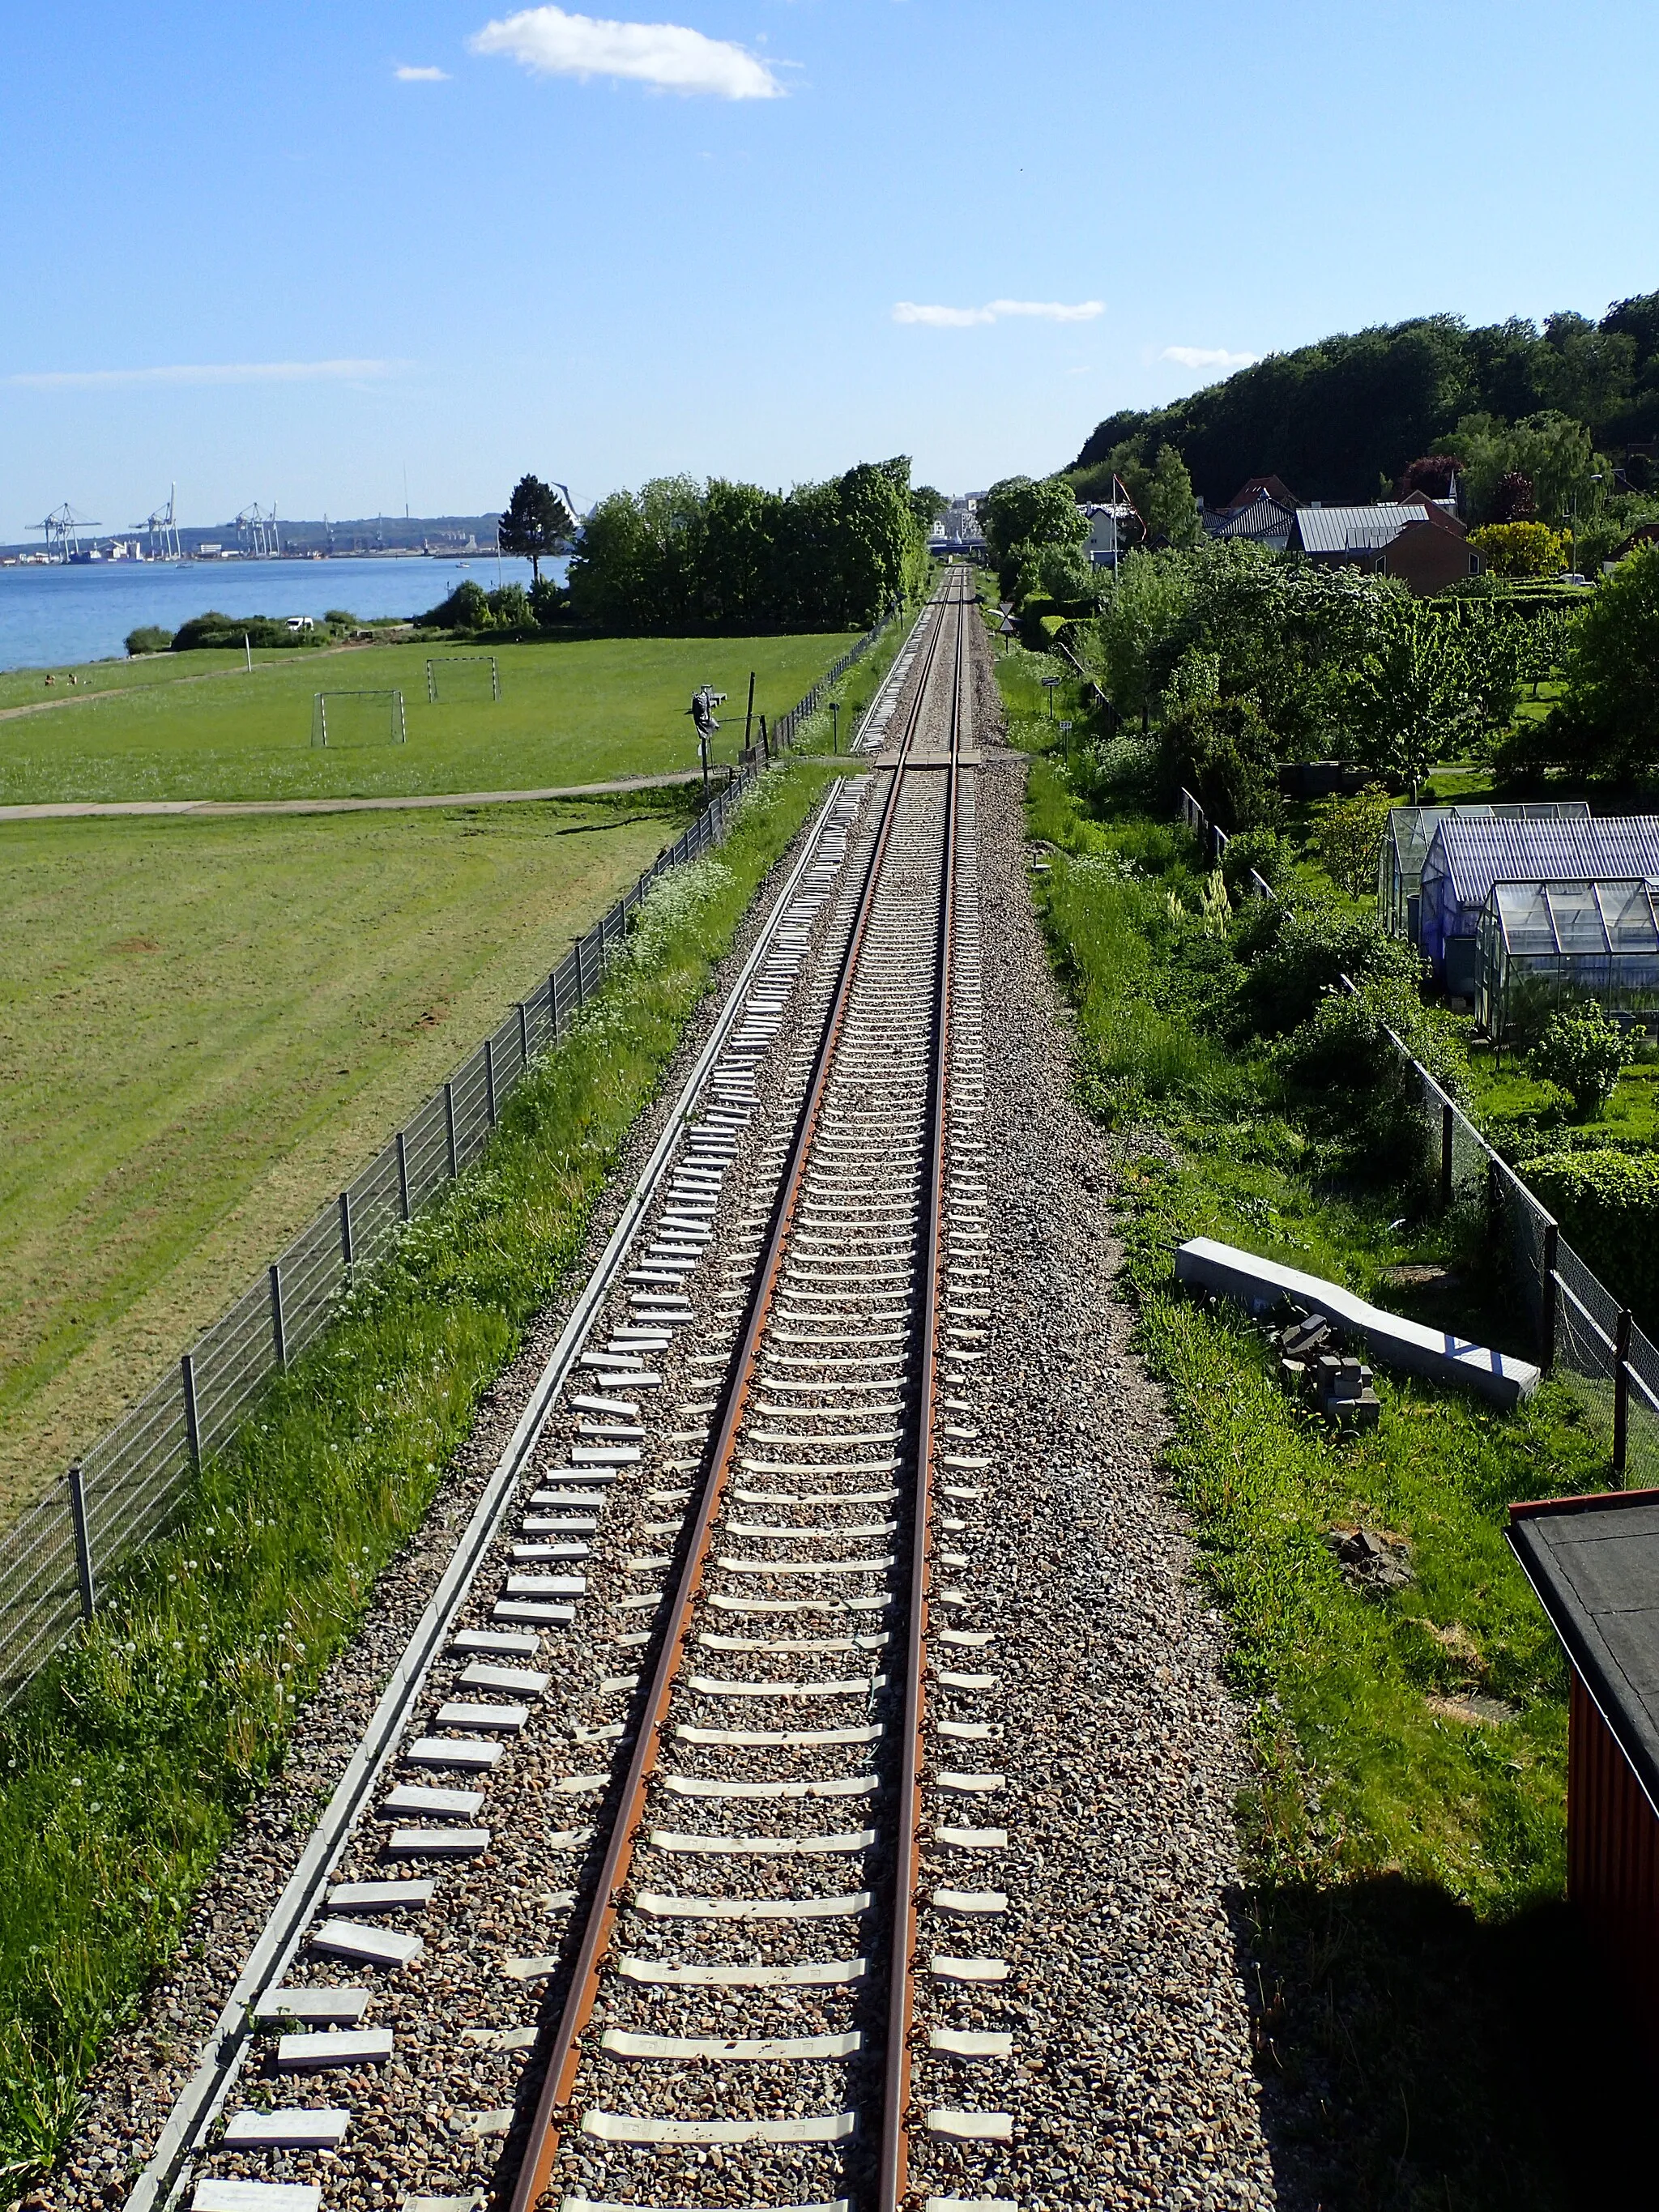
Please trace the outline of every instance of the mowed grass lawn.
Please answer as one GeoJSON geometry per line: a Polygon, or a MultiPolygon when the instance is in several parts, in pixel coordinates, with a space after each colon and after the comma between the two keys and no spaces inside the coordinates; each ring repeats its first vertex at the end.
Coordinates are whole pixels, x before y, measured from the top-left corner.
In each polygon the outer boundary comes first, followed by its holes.
{"type": "MultiPolygon", "coordinates": [[[[39,672],[0,678],[0,804],[204,799],[218,800],[459,793],[553,787],[694,768],[699,759],[688,703],[702,683],[727,694],[715,758],[733,760],[740,744],[750,672],[756,672],[756,711],[772,721],[789,709],[851,641],[851,634],[736,638],[550,641],[496,647],[502,697],[491,702],[487,666],[440,667],[440,702],[428,703],[425,645],[375,645],[324,653],[301,649],[257,657],[251,672],[220,653],[190,653],[131,664],[131,679],[85,694],[53,688],[52,707],[33,710],[42,696],[39,672]],[[408,743],[386,741],[387,710],[335,703],[327,749],[312,744],[313,693],[399,689],[403,692],[408,743]]],[[[119,664],[84,671],[90,684],[103,684],[119,664]]]]}
{"type": "Polygon", "coordinates": [[[0,1510],[32,1496],[131,1402],[537,980],[675,834],[690,800],[678,792],[631,799],[367,815],[59,821],[0,824],[0,1510]]]}

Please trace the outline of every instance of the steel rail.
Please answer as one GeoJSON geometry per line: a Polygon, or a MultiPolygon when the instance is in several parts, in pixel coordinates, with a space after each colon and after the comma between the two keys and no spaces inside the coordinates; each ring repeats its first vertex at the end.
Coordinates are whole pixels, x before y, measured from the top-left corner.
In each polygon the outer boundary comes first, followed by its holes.
{"type": "Polygon", "coordinates": [[[914,1958],[917,1938],[926,1697],[925,1669],[932,1547],[932,1499],[939,1304],[943,1284],[943,1211],[953,934],[957,800],[967,601],[958,590],[951,700],[945,826],[927,1133],[927,1213],[921,1265],[928,1294],[921,1302],[917,1403],[919,1426],[912,1531],[907,1656],[896,1838],[895,1879],[881,2135],[878,2168],[877,2212],[901,2212],[908,2185],[914,1958]]]}
{"type": "Polygon", "coordinates": [[[913,744],[937,659],[939,625],[931,634],[858,897],[857,907],[774,1205],[763,1258],[753,1277],[738,1354],[727,1368],[717,1431],[667,1618],[667,1627],[642,1709],[605,1855],[574,1955],[564,2002],[547,2052],[544,2075],[507,2212],[535,2212],[550,2191],[581,2056],[580,2040],[593,2012],[605,1960],[621,1908],[641,1825],[647,1788],[657,1765],[673,1687],[681,1668],[709,1557],[714,1524],[726,1492],[782,1262],[851,995],[913,744]]]}
{"type": "Polygon", "coordinates": [[[809,826],[800,858],[780,891],[635,1188],[532,1389],[530,1399],[392,1675],[366,1729],[206,2040],[197,2070],[174,2103],[150,2157],[126,2198],[125,2212],[150,2212],[179,2196],[197,2152],[248,2054],[255,2002],[279,1985],[299,1948],[333,1869],[404,1733],[408,1719],[535,1450],[554,1402],[678,1152],[684,1128],[738,1020],[740,1010],[819,848],[835,794],[830,791],[809,826]]]}

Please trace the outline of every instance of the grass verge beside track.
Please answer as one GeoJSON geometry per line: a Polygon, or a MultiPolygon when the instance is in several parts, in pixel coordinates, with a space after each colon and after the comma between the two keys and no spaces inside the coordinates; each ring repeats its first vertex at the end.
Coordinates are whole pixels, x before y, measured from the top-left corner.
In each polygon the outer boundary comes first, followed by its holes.
{"type": "Polygon", "coordinates": [[[804,763],[764,779],[719,852],[657,887],[623,963],[564,1042],[513,1095],[485,1157],[411,1226],[395,1255],[349,1304],[338,1322],[274,1388],[233,1449],[209,1468],[174,1539],[156,1547],[0,1729],[0,2153],[14,2196],[48,2167],[72,2133],[78,2084],[179,1942],[191,1900],[242,1809],[281,1765],[292,1718],[365,1613],[378,1573],[420,1522],[481,1396],[512,1358],[528,1322],[564,1287],[625,1132],[657,1090],[684,1026],[763,878],[834,773],[804,763]]]}
{"type": "Polygon", "coordinates": [[[1224,955],[1170,907],[1171,894],[1194,915],[1204,879],[1183,837],[1166,824],[1084,796],[1054,755],[1024,654],[1000,665],[1014,739],[1033,751],[1027,822],[1055,850],[1035,894],[1059,976],[1077,1012],[1077,1074],[1083,1099],[1117,1134],[1117,1220],[1142,1352],[1167,1385],[1176,1434],[1167,1461],[1176,1495],[1192,1515],[1200,1574],[1231,1623],[1231,1684],[1248,1705],[1255,1777],[1239,1808],[1246,1884],[1237,1915],[1242,1954],[1264,1965],[1251,1998],[1274,2154],[1308,2201],[1346,2206],[1550,2212],[1610,2198],[1621,2133],[1618,2101],[1635,2086],[1620,2021],[1563,1911],[1566,1676],[1558,1646],[1504,1541],[1510,1500],[1606,1486],[1606,1461],[1567,1389],[1547,1382],[1517,1416],[1379,1373],[1382,1423],[1371,1434],[1340,1442],[1281,1390],[1266,1332],[1235,1310],[1185,1298],[1172,1285],[1173,1247],[1208,1233],[1376,1296],[1383,1269],[1405,1261],[1455,1260],[1481,1304],[1462,1322],[1516,1341],[1516,1322],[1449,1224],[1401,1220],[1399,1195],[1340,1172],[1261,1051],[1227,1044],[1204,1026],[1203,964],[1224,955]],[[1357,1522],[1407,1540],[1413,1579],[1397,1591],[1364,1589],[1345,1579],[1329,1537],[1357,1522]]]}

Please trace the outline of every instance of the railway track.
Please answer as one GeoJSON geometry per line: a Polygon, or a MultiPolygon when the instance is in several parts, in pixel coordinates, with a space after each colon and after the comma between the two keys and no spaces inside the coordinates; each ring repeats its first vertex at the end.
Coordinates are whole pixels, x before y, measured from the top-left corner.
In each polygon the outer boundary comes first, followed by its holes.
{"type": "Polygon", "coordinates": [[[995,1642],[975,1604],[973,1537],[996,1501],[975,1381],[988,1313],[970,677],[982,635],[962,575],[948,574],[917,632],[913,672],[866,775],[834,793],[485,1498],[365,1752],[351,1797],[323,1827],[130,2207],[246,2212],[399,2205],[408,2212],[744,2206],[829,2212],[990,2212],[1012,2120],[996,2096],[1015,2057],[1006,2005],[995,1642]]]}

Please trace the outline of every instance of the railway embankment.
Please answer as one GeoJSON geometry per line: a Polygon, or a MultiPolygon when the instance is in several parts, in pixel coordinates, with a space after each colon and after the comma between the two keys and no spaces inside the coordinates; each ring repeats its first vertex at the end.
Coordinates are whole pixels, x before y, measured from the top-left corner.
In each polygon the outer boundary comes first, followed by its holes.
{"type": "Polygon", "coordinates": [[[1407,1122],[1371,1006],[1331,998],[1332,947],[1226,894],[1146,787],[1142,748],[1063,741],[1018,660],[1005,672],[1014,735],[1031,757],[1025,817],[1034,899],[1073,1024],[1073,1083],[1108,1154],[1100,1218],[1115,1224],[1135,1351],[1163,1387],[1170,1426],[1164,1458],[1173,1498],[1190,1518],[1195,1575],[1224,1626],[1224,1677],[1240,1704],[1247,1762],[1237,1800],[1241,1881],[1234,1900],[1274,2166],[1286,2202],[1558,2206],[1581,2202],[1586,2159],[1616,2194],[1617,2100],[1634,2088],[1616,2006],[1575,1942],[1564,1901],[1567,1679],[1556,1644],[1503,1538],[1510,1500],[1607,1487],[1605,1444],[1565,1378],[1508,1414],[1379,1369],[1376,1427],[1339,1434],[1283,1387],[1269,1323],[1176,1290],[1172,1255],[1186,1237],[1214,1237],[1526,1356],[1529,1326],[1502,1263],[1468,1210],[1437,1211],[1405,1172],[1407,1122]],[[1583,2024],[1586,2040],[1557,2071],[1540,2063],[1564,2016],[1583,2024]]]}

